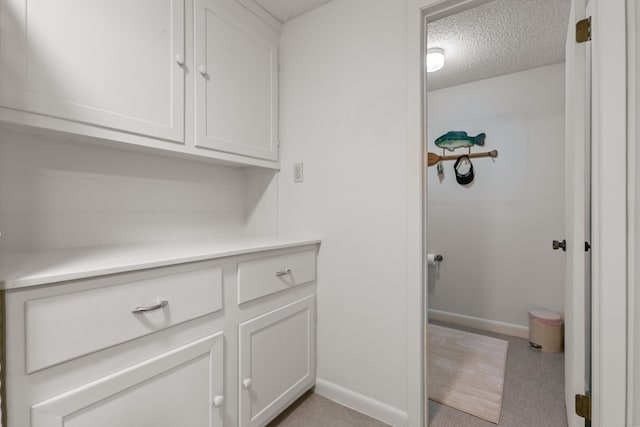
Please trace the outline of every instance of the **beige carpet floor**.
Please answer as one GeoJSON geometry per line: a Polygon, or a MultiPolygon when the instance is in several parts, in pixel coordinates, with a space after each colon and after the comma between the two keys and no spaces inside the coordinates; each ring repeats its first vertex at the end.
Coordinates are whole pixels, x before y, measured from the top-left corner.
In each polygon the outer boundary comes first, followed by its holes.
{"type": "MultiPolygon", "coordinates": [[[[506,370],[501,417],[498,426],[503,427],[567,427],[567,422],[564,391],[564,353],[549,353],[530,350],[527,339],[515,337],[430,321],[430,324],[436,323],[440,325],[503,339],[509,341],[509,347],[506,370]]],[[[495,427],[495,424],[431,400],[429,400],[429,427],[495,427]]]]}
{"type": "Polygon", "coordinates": [[[390,427],[383,423],[311,392],[309,392],[301,398],[269,424],[267,427],[390,427]]]}
{"type": "MultiPolygon", "coordinates": [[[[526,339],[497,334],[456,326],[455,328],[498,338],[509,341],[509,347],[504,389],[503,404],[499,427],[567,427],[566,411],[564,401],[564,354],[540,352],[531,350],[526,339]]],[[[308,393],[272,422],[268,427],[389,427],[385,424],[312,393],[308,393]]],[[[430,400],[428,410],[430,427],[496,427],[493,423],[430,400]]],[[[436,322],[444,326],[454,326],[436,322]]]]}
{"type": "Polygon", "coordinates": [[[497,424],[500,418],[508,345],[508,341],[431,324],[429,328],[429,370],[428,394],[430,399],[497,424]]]}

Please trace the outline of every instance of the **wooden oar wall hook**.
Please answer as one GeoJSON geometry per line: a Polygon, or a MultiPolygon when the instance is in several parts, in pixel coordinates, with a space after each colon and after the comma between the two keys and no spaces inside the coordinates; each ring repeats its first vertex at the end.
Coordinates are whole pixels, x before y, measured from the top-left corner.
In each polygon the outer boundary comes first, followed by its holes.
{"type": "Polygon", "coordinates": [[[464,131],[450,131],[445,134],[437,138],[434,142],[437,148],[442,148],[442,156],[432,152],[428,152],[427,160],[428,166],[438,165],[438,174],[442,180],[443,174],[442,161],[457,160],[462,157],[459,155],[446,155],[444,150],[454,151],[461,148],[468,148],[468,153],[463,156],[469,159],[473,158],[490,157],[494,158],[498,156],[498,151],[494,150],[486,152],[476,153],[471,152],[472,147],[485,146],[486,134],[483,132],[473,136],[469,135],[464,131]]]}
{"type": "MultiPolygon", "coordinates": [[[[432,152],[427,152],[428,167],[432,166],[442,161],[457,160],[461,155],[445,155],[441,156],[437,154],[432,152]]],[[[488,152],[474,153],[465,154],[470,158],[475,158],[488,157],[495,158],[499,155],[497,150],[492,150],[488,152]]]]}

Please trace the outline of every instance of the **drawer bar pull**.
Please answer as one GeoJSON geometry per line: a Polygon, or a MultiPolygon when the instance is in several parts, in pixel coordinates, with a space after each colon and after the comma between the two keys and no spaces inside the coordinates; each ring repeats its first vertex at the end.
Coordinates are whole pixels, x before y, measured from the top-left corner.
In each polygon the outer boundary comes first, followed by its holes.
{"type": "Polygon", "coordinates": [[[137,314],[154,311],[165,307],[169,304],[167,300],[163,300],[153,305],[149,306],[136,307],[132,312],[132,313],[137,314]]]}
{"type": "Polygon", "coordinates": [[[280,271],[276,272],[276,276],[279,277],[281,277],[289,274],[292,273],[292,270],[288,268],[287,269],[280,271]]]}

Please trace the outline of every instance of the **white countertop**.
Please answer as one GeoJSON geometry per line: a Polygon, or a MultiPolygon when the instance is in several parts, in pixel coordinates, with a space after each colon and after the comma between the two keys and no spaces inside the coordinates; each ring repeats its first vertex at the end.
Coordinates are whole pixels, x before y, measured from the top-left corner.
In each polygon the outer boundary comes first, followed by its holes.
{"type": "Polygon", "coordinates": [[[4,253],[0,254],[0,289],[12,289],[136,270],[258,252],[268,250],[273,250],[320,243],[320,239],[280,238],[267,238],[251,239],[246,238],[220,241],[187,241],[132,245],[83,247],[37,251],[4,253]]]}

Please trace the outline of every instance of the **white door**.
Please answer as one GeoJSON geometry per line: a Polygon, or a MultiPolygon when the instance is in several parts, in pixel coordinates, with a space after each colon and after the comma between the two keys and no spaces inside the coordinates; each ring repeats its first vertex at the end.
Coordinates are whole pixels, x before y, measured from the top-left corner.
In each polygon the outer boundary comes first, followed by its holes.
{"type": "Polygon", "coordinates": [[[138,427],[143,426],[166,427],[186,426],[193,427],[222,427],[224,407],[223,386],[223,333],[218,333],[149,360],[32,406],[32,427],[138,427]]]}
{"type": "Polygon", "coordinates": [[[585,242],[590,242],[590,177],[591,115],[590,42],[576,43],[576,23],[586,17],[587,7],[585,0],[572,0],[566,48],[566,190],[566,217],[565,221],[566,235],[565,330],[565,386],[567,413],[570,427],[584,426],[586,421],[575,414],[575,394],[590,394],[590,313],[590,251],[586,251],[585,242]]]}
{"type": "Polygon", "coordinates": [[[240,324],[239,329],[240,418],[239,427],[262,427],[297,397],[314,384],[315,380],[315,299],[313,295],[240,324]]]}
{"type": "Polygon", "coordinates": [[[184,0],[135,0],[4,0],[2,6],[1,25],[3,38],[0,45],[0,106],[154,137],[176,142],[184,142],[184,71],[182,66],[184,55],[184,0]]]}
{"type": "Polygon", "coordinates": [[[275,161],[278,157],[278,52],[279,34],[264,22],[237,2],[226,0],[195,0],[195,63],[196,147],[210,149],[275,161]]]}

